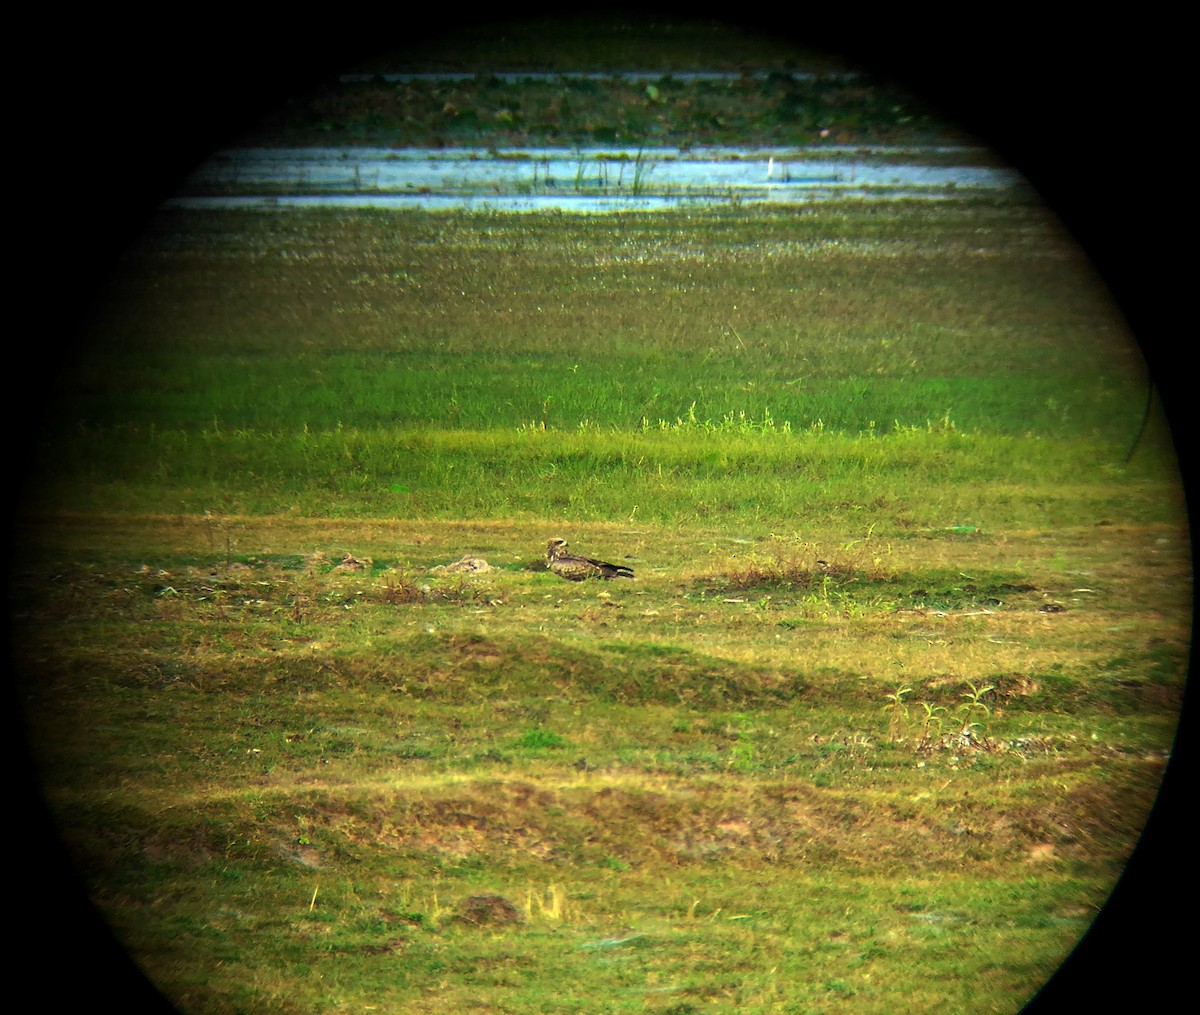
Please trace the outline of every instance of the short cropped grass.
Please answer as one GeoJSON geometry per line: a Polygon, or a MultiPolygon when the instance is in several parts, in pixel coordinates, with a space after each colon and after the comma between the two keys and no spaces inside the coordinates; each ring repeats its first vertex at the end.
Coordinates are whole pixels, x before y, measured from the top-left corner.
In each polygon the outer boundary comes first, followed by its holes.
{"type": "Polygon", "coordinates": [[[1081,259],[1043,211],[1016,200],[575,218],[560,216],[165,213],[129,259],[47,418],[18,519],[9,598],[21,702],[47,798],[99,908],[152,979],[185,1011],[704,1012],[959,1010],[1014,1012],[1051,974],[1095,918],[1135,845],[1170,756],[1190,652],[1191,556],[1181,487],[1160,415],[1141,428],[1150,387],[1135,345],[1081,259]],[[634,568],[636,581],[565,583],[544,567],[547,539],[634,568]]]}
{"type": "Polygon", "coordinates": [[[880,541],[731,541],[723,532],[583,525],[570,537],[596,550],[635,548],[636,583],[568,586],[540,567],[526,525],[239,519],[226,545],[203,518],[93,518],[28,530],[30,551],[15,586],[28,715],[48,794],[97,901],[140,963],[185,1010],[321,1011],[369,1000],[408,1010],[456,1011],[481,1001],[501,1010],[637,1010],[760,1011],[846,1002],[881,1013],[916,998],[929,1007],[971,1003],[1009,1012],[1047,978],[1093,919],[1136,840],[1168,755],[1187,662],[1188,554],[1183,533],[1159,526],[965,539],[950,533],[890,546],[880,541]],[[494,568],[468,579],[438,569],[469,550],[494,568]],[[826,567],[787,572],[770,562],[813,559],[826,567]]]}

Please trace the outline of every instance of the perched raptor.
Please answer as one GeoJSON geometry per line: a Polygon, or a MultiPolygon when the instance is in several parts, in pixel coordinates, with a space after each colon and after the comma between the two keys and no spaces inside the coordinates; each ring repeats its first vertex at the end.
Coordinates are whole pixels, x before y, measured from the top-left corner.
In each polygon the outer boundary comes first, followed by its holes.
{"type": "Polygon", "coordinates": [[[549,541],[547,549],[548,568],[561,578],[572,581],[579,581],[595,577],[607,579],[618,578],[634,578],[634,572],[628,567],[570,554],[567,549],[568,543],[562,539],[554,539],[549,541]]]}

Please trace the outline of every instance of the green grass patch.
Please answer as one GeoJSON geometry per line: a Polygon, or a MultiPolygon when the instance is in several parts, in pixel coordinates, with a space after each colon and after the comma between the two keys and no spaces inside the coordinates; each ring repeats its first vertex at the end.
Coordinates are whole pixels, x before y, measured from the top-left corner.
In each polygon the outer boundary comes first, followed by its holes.
{"type": "Polygon", "coordinates": [[[1127,448],[1140,420],[1146,386],[1139,359],[1108,298],[1054,220],[1041,208],[1020,201],[965,200],[949,202],[830,203],[819,208],[689,211],[611,216],[530,215],[504,221],[468,214],[321,211],[301,214],[164,212],[125,266],[87,358],[63,394],[66,427],[128,425],[201,434],[212,429],[326,431],[410,424],[451,429],[533,425],[562,430],[744,421],[855,433],[950,422],[965,432],[1075,438],[1099,435],[1127,448]]]}
{"type": "Polygon", "coordinates": [[[1182,489],[1161,418],[1137,439],[1147,391],[1144,365],[1114,309],[1046,213],[1018,202],[947,201],[936,206],[840,204],[802,210],[595,216],[165,213],[129,257],[85,354],[65,375],[20,506],[9,592],[18,692],[46,797],[98,906],[138,962],[183,1010],[317,1012],[367,1005],[413,1011],[694,1011],[1016,1009],[1046,980],[1090,925],[1137,842],[1172,748],[1190,652],[1191,556],[1182,489]],[[567,583],[544,567],[551,537],[636,571],[635,581],[567,583]]]}

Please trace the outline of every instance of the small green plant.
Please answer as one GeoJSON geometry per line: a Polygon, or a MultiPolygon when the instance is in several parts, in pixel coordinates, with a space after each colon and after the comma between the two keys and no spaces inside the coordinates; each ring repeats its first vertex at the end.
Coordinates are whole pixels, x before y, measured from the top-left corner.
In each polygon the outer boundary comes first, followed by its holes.
{"type": "Polygon", "coordinates": [[[905,726],[909,715],[908,708],[904,701],[905,696],[912,692],[912,688],[897,685],[895,689],[884,697],[889,701],[882,709],[889,717],[889,735],[894,742],[904,739],[905,726]]]}
{"type": "Polygon", "coordinates": [[[944,706],[933,705],[927,702],[920,702],[923,712],[919,734],[916,746],[917,750],[922,751],[928,750],[941,743],[943,724],[942,717],[947,711],[944,706]]]}
{"type": "Polygon", "coordinates": [[[994,690],[994,685],[978,686],[972,681],[967,681],[968,690],[960,695],[967,700],[959,706],[958,711],[962,718],[962,725],[955,738],[960,747],[972,747],[987,749],[992,745],[986,734],[986,722],[991,713],[990,707],[982,701],[983,697],[994,690]]]}
{"type": "Polygon", "coordinates": [[[958,717],[947,732],[948,707],[924,701],[918,702],[922,711],[913,723],[905,698],[913,689],[899,685],[885,697],[888,702],[880,709],[889,716],[888,734],[894,742],[901,742],[912,736],[914,750],[922,752],[940,748],[960,750],[967,749],[990,749],[992,745],[986,731],[986,722],[990,715],[990,709],[982,699],[994,689],[994,685],[978,686],[973,682],[967,681],[968,690],[960,695],[967,700],[957,707],[958,717]]]}

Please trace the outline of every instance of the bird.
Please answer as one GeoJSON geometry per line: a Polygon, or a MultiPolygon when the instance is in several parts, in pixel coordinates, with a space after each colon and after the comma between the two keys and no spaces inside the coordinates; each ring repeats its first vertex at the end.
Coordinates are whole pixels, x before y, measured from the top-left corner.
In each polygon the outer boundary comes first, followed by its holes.
{"type": "Polygon", "coordinates": [[[570,581],[579,581],[596,577],[605,579],[620,578],[634,579],[634,573],[631,568],[602,561],[569,554],[567,541],[557,537],[549,541],[546,553],[549,569],[558,576],[570,581]]]}

